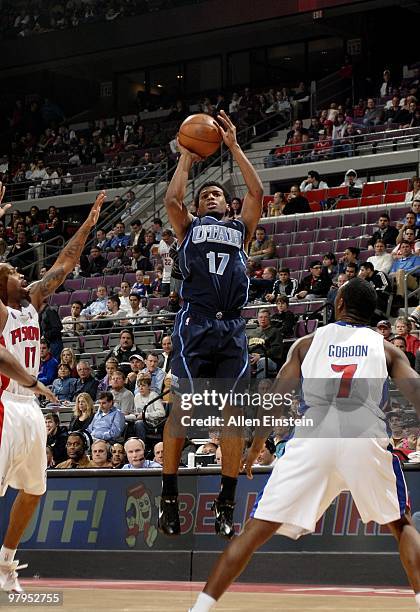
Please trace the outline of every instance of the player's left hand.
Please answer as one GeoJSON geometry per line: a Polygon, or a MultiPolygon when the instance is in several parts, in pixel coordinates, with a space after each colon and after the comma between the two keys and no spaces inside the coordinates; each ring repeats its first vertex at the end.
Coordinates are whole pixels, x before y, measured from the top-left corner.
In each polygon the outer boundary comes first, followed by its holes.
{"type": "Polygon", "coordinates": [[[92,227],[96,225],[101,211],[102,206],[105,201],[106,197],[106,191],[101,191],[98,195],[94,204],[89,214],[88,219],[92,227]]]}
{"type": "Polygon", "coordinates": [[[12,204],[8,203],[3,206],[1,206],[5,193],[6,189],[5,185],[0,181],[0,218],[1,218],[6,214],[7,210],[11,208],[12,204]]]}
{"type": "Polygon", "coordinates": [[[237,145],[236,132],[236,127],[228,116],[222,109],[217,117],[220,123],[216,124],[226,146],[230,149],[236,145],[237,145]]]}
{"type": "Polygon", "coordinates": [[[52,391],[42,383],[38,380],[37,383],[35,387],[31,388],[36,395],[42,395],[46,397],[49,401],[55,403],[59,403],[59,401],[52,391]]]}

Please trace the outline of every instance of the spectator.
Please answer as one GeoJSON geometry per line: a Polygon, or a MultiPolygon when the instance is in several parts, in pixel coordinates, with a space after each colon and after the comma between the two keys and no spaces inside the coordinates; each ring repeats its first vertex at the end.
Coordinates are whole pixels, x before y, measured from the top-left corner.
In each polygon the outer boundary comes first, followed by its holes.
{"type": "Polygon", "coordinates": [[[271,316],[271,322],[273,326],[277,327],[280,331],[283,338],[292,337],[294,333],[294,330],[296,322],[296,317],[289,309],[289,301],[288,297],[284,295],[277,296],[276,302],[277,312],[271,316]]]}
{"type": "Polygon", "coordinates": [[[115,247],[115,257],[111,258],[108,262],[104,270],[104,274],[118,274],[123,273],[131,269],[131,263],[130,259],[126,254],[125,248],[119,245],[115,247]]]}
{"type": "Polygon", "coordinates": [[[398,317],[395,322],[395,331],[397,336],[403,337],[406,343],[406,350],[414,355],[416,355],[417,350],[420,348],[420,342],[418,338],[412,334],[408,333],[411,331],[411,322],[404,317],[398,317]]]}
{"type": "Polygon", "coordinates": [[[104,362],[100,366],[97,373],[103,377],[105,374],[105,363],[111,356],[116,358],[120,367],[119,367],[124,373],[128,374],[131,370],[129,362],[131,356],[135,354],[142,355],[142,351],[138,349],[134,342],[134,335],[131,329],[125,329],[121,330],[119,344],[112,349],[111,350],[106,357],[104,362]]]}
{"type": "MultiPolygon", "coordinates": [[[[334,279],[330,288],[327,295],[326,302],[333,305],[335,304],[335,301],[338,290],[348,279],[345,273],[341,273],[334,279]]],[[[334,314],[333,316],[329,322],[332,322],[334,319],[334,314]]]]}
{"type": "Polygon", "coordinates": [[[60,357],[59,363],[67,364],[70,368],[72,378],[77,376],[77,361],[75,353],[71,347],[67,347],[62,350],[60,357]]]}
{"type": "Polygon", "coordinates": [[[80,335],[84,333],[85,329],[85,325],[81,322],[82,320],[81,313],[83,306],[82,301],[74,300],[71,305],[71,314],[67,316],[62,319],[63,328],[63,332],[65,336],[69,336],[80,335]]]}
{"type": "Polygon", "coordinates": [[[122,469],[123,465],[127,463],[127,457],[124,448],[123,444],[118,443],[114,443],[111,447],[111,463],[113,469],[122,469]]]}
{"type": "Polygon", "coordinates": [[[148,322],[149,313],[146,307],[142,305],[138,294],[132,293],[129,299],[130,307],[126,314],[128,318],[120,323],[126,325],[138,326],[140,324],[148,322]]]}
{"type": "Polygon", "coordinates": [[[391,255],[393,258],[397,258],[401,255],[400,250],[401,239],[407,242],[410,244],[410,250],[412,254],[419,254],[420,250],[420,241],[416,240],[416,231],[413,227],[408,227],[402,231],[402,235],[400,241],[400,235],[397,239],[397,246],[392,250],[391,255]]]}
{"type": "Polygon", "coordinates": [[[283,209],[282,214],[284,215],[311,212],[309,201],[303,196],[299,187],[296,183],[290,189],[290,193],[287,198],[287,202],[283,209]]]}
{"type": "Polygon", "coordinates": [[[270,445],[270,440],[267,440],[263,448],[257,457],[255,465],[264,466],[269,466],[273,465],[274,461],[276,460],[275,449],[274,442],[273,444],[272,440],[270,445]]]}
{"type": "Polygon", "coordinates": [[[274,256],[275,248],[271,239],[267,238],[265,228],[262,226],[257,226],[255,233],[255,240],[251,244],[250,250],[249,259],[253,261],[260,261],[264,259],[269,259],[274,256]]]}
{"type": "Polygon", "coordinates": [[[157,354],[153,352],[149,352],[146,357],[145,363],[146,367],[139,373],[146,374],[150,375],[151,379],[151,389],[159,395],[162,391],[163,384],[166,374],[164,370],[158,367],[158,358],[157,354]]]}
{"type": "Polygon", "coordinates": [[[68,429],[64,426],[60,425],[60,419],[58,413],[49,413],[45,415],[45,422],[47,434],[47,445],[51,448],[55,465],[56,465],[66,458],[66,444],[68,433],[68,429]]]}
{"type": "Polygon", "coordinates": [[[125,451],[127,456],[128,463],[123,466],[122,470],[131,469],[158,468],[163,467],[158,463],[144,458],[145,452],[145,447],[144,442],[140,439],[132,438],[127,441],[124,446],[125,451]]]}
{"type": "Polygon", "coordinates": [[[345,273],[347,280],[349,280],[356,277],[356,276],[358,272],[358,265],[355,263],[351,262],[346,265],[345,269],[345,273]]]}
{"type": "Polygon", "coordinates": [[[137,378],[137,392],[134,399],[136,421],[134,423],[134,427],[135,435],[146,442],[146,427],[145,423],[149,424],[151,427],[155,427],[165,418],[166,414],[163,404],[157,393],[151,389],[152,380],[150,374],[140,372],[137,378]],[[143,421],[143,411],[147,405],[143,421]]]}
{"type": "MultiPolygon", "coordinates": [[[[312,153],[312,161],[319,161],[329,159],[332,154],[333,150],[333,144],[331,139],[325,129],[320,129],[319,134],[318,141],[314,145],[312,153]]],[[[317,188],[322,188],[321,186],[317,188]]]]}
{"type": "Polygon", "coordinates": [[[173,261],[169,254],[170,248],[174,241],[174,237],[172,231],[166,228],[162,233],[162,238],[159,244],[158,249],[158,253],[161,258],[163,266],[163,275],[161,289],[160,293],[164,297],[169,296],[170,290],[170,283],[173,264],[173,261]]]}
{"type": "Polygon", "coordinates": [[[130,236],[125,234],[125,228],[124,223],[118,222],[115,226],[114,232],[114,236],[110,239],[110,249],[115,251],[117,247],[123,247],[124,249],[129,245],[130,241],[130,236]]]}
{"type": "Polygon", "coordinates": [[[34,265],[37,260],[37,256],[32,246],[28,241],[27,235],[25,231],[18,231],[17,234],[16,242],[9,251],[6,257],[7,260],[12,266],[20,269],[27,279],[32,280],[34,276],[34,265]]]}
{"type": "Polygon", "coordinates": [[[273,200],[267,204],[267,216],[280,216],[282,213],[287,201],[283,193],[279,192],[275,192],[273,198],[273,200]]]}
{"type": "Polygon", "coordinates": [[[75,401],[79,393],[88,393],[91,397],[94,402],[96,399],[98,383],[99,385],[99,381],[94,378],[92,374],[92,370],[90,364],[86,361],[80,361],[77,365],[77,372],[79,377],[76,381],[74,393],[72,400],[75,401]]]}
{"type": "Polygon", "coordinates": [[[236,219],[240,218],[241,216],[242,206],[242,202],[240,198],[235,197],[231,200],[229,208],[229,218],[236,219]]]}
{"type": "Polygon", "coordinates": [[[159,367],[167,373],[171,370],[171,361],[173,348],[172,343],[172,339],[170,335],[167,335],[163,337],[161,342],[162,352],[159,358],[159,364],[158,362],[159,367]]]}
{"type": "Polygon", "coordinates": [[[114,406],[113,396],[111,392],[104,392],[99,395],[99,407],[87,429],[94,439],[100,439],[108,441],[115,441],[122,436],[125,426],[124,414],[114,406]]]}
{"type": "MultiPolygon", "coordinates": [[[[152,264],[149,258],[149,252],[147,252],[147,256],[142,252],[146,245],[135,245],[132,250],[131,270],[136,271],[149,271],[153,269],[152,264]]],[[[153,242],[154,238],[149,237],[148,239],[146,235],[146,239],[153,242]]]]}
{"type": "Polygon", "coordinates": [[[106,374],[99,382],[97,391],[97,395],[104,391],[108,391],[110,389],[112,376],[118,368],[118,362],[116,358],[112,356],[107,359],[105,363],[105,368],[106,374]]]}
{"type": "Polygon", "coordinates": [[[322,273],[325,277],[330,279],[331,283],[337,273],[338,267],[336,258],[334,254],[329,252],[323,256],[322,265],[323,263],[322,273]]]}
{"type": "Polygon", "coordinates": [[[405,218],[402,222],[398,224],[399,233],[396,240],[396,243],[399,244],[404,237],[404,232],[408,229],[412,229],[416,233],[416,229],[417,217],[416,213],[415,213],[410,210],[406,213],[405,218]]]}
{"type": "Polygon", "coordinates": [[[130,371],[127,376],[126,387],[134,394],[136,388],[137,378],[141,370],[145,369],[145,365],[144,358],[140,355],[133,354],[130,358],[130,371]]]}
{"type": "Polygon", "coordinates": [[[145,284],[144,283],[144,276],[143,271],[139,270],[137,270],[135,276],[136,281],[133,285],[131,289],[131,294],[135,294],[140,298],[146,297],[147,295],[147,289],[145,284]]]}
{"type": "Polygon", "coordinates": [[[97,329],[109,331],[113,326],[117,327],[121,327],[121,321],[126,317],[127,313],[126,311],[120,308],[120,298],[116,295],[110,295],[107,301],[107,311],[103,313],[100,313],[91,319],[99,322],[96,326],[97,329]]]}
{"type": "Polygon", "coordinates": [[[379,321],[376,326],[377,331],[384,337],[384,339],[389,341],[391,340],[392,332],[392,327],[391,322],[385,319],[380,321],[379,321]]]}
{"type": "Polygon", "coordinates": [[[311,170],[308,174],[307,178],[303,180],[300,186],[300,191],[304,192],[316,189],[328,189],[328,185],[325,181],[321,180],[321,178],[318,172],[311,170]]]}
{"type": "Polygon", "coordinates": [[[279,295],[284,295],[290,298],[296,294],[298,287],[298,280],[290,277],[290,272],[289,268],[282,268],[279,272],[279,278],[275,282],[273,288],[273,292],[270,294],[268,294],[264,297],[270,302],[274,302],[279,295]]]}
{"type": "Polygon", "coordinates": [[[411,186],[411,191],[410,191],[406,193],[405,202],[407,204],[411,204],[417,196],[418,197],[420,198],[420,178],[416,176],[415,176],[410,180],[411,186]]]}
{"type": "Polygon", "coordinates": [[[391,339],[391,343],[397,348],[401,350],[406,356],[412,368],[415,369],[415,358],[414,354],[410,351],[407,350],[407,346],[405,337],[397,335],[391,339]]]}
{"type": "Polygon", "coordinates": [[[59,401],[71,401],[74,394],[76,379],[71,376],[71,369],[69,365],[64,363],[61,363],[58,368],[58,377],[53,381],[51,389],[59,401]]]}
{"type": "Polygon", "coordinates": [[[107,260],[103,257],[101,247],[93,245],[90,251],[90,260],[86,258],[81,257],[81,276],[88,277],[102,276],[107,265],[107,260]]]}
{"type": "Polygon", "coordinates": [[[357,172],[353,169],[349,169],[345,174],[344,180],[341,186],[348,186],[349,190],[349,194],[348,194],[350,198],[355,198],[360,197],[363,189],[363,184],[361,180],[357,178],[357,172]]]}
{"type": "Polygon", "coordinates": [[[39,321],[41,336],[49,343],[49,350],[55,359],[59,359],[63,347],[62,336],[62,323],[55,306],[51,306],[45,301],[39,310],[39,321]]]}
{"type": "Polygon", "coordinates": [[[60,463],[55,467],[58,469],[87,469],[95,467],[93,463],[89,458],[87,454],[90,448],[90,438],[85,431],[74,431],[69,434],[66,444],[67,459],[60,463]]]}
{"type": "Polygon", "coordinates": [[[367,100],[367,107],[365,110],[364,115],[362,120],[362,124],[366,127],[370,127],[378,125],[381,121],[381,110],[377,109],[375,101],[372,97],[367,100]]]}
{"type": "Polygon", "coordinates": [[[81,312],[81,316],[87,319],[91,319],[96,315],[102,312],[107,312],[107,290],[105,286],[102,285],[97,287],[97,299],[92,302],[85,308],[81,312]]]}
{"type": "Polygon", "coordinates": [[[120,305],[121,309],[127,312],[130,308],[130,303],[129,296],[130,298],[131,289],[130,285],[128,281],[123,280],[120,285],[120,290],[118,296],[120,300],[120,305]]]}
{"type": "MultiPolygon", "coordinates": [[[[109,247],[110,242],[106,237],[106,232],[102,229],[98,229],[96,233],[96,238],[95,236],[94,245],[101,251],[99,252],[106,251],[109,247]]],[[[92,249],[91,251],[91,256],[92,254],[92,249]]]]}
{"type": "Polygon", "coordinates": [[[374,247],[375,255],[368,258],[367,262],[371,263],[373,265],[374,269],[385,274],[389,274],[393,263],[393,258],[391,254],[386,252],[385,247],[385,243],[381,238],[375,241],[374,247]]]}
{"type": "Polygon", "coordinates": [[[251,366],[257,378],[265,378],[276,373],[281,365],[283,353],[283,340],[282,335],[279,329],[271,324],[270,310],[264,309],[260,309],[258,316],[259,327],[255,330],[249,338],[248,345],[250,353],[249,357],[251,366]]]}
{"type": "Polygon", "coordinates": [[[359,263],[358,260],[360,252],[360,249],[356,247],[347,247],[344,252],[343,257],[339,260],[338,273],[344,272],[349,264],[355,264],[357,267],[359,263]]]}
{"type": "Polygon", "coordinates": [[[111,447],[109,443],[103,440],[98,439],[93,442],[91,446],[91,450],[92,462],[95,468],[99,468],[104,469],[113,467],[111,461],[111,447]]]}
{"type": "Polygon", "coordinates": [[[125,387],[125,374],[120,370],[116,370],[112,375],[110,380],[111,386],[110,390],[114,399],[114,406],[120,410],[124,415],[128,415],[134,413],[134,396],[132,392],[125,387]]]}
{"type": "Polygon", "coordinates": [[[273,291],[274,283],[276,279],[276,269],[273,267],[267,267],[263,269],[262,278],[250,278],[250,300],[261,300],[266,294],[271,295],[273,291]]]}
{"type": "Polygon", "coordinates": [[[158,442],[154,447],[154,461],[159,464],[163,467],[164,448],[163,443],[164,442],[158,442]]]}
{"type": "Polygon", "coordinates": [[[370,261],[369,262],[361,263],[359,275],[360,276],[370,283],[376,292],[377,300],[377,305],[374,316],[378,320],[371,323],[375,325],[377,321],[382,319],[387,310],[388,299],[391,292],[391,284],[387,275],[382,272],[375,270],[373,265],[370,261]]]}
{"type": "Polygon", "coordinates": [[[309,270],[311,274],[308,276],[304,277],[299,285],[296,297],[299,299],[315,299],[326,298],[331,282],[329,278],[322,275],[322,262],[318,260],[314,260],[310,264],[309,270]]]}
{"type": "Polygon", "coordinates": [[[38,380],[44,384],[48,386],[52,384],[57,375],[58,367],[58,361],[52,355],[49,349],[49,342],[44,338],[42,338],[40,344],[40,369],[38,375],[38,380]]]}
{"type": "Polygon", "coordinates": [[[378,230],[374,232],[371,238],[368,243],[368,249],[372,250],[377,240],[383,240],[386,246],[395,246],[398,235],[398,231],[396,227],[390,225],[390,218],[388,213],[382,213],[378,220],[378,230]]]}
{"type": "Polygon", "coordinates": [[[93,419],[94,413],[94,404],[90,395],[86,392],[78,393],[73,410],[73,416],[69,425],[69,431],[81,431],[86,429],[90,424],[93,419]]]}
{"type": "MultiPolygon", "coordinates": [[[[180,298],[179,294],[175,291],[171,291],[169,295],[168,302],[166,307],[159,312],[163,313],[168,314],[176,314],[181,308],[180,298]]],[[[169,323],[173,323],[174,319],[169,319],[169,323]]]]}
{"type": "Polygon", "coordinates": [[[156,217],[155,219],[154,217],[152,224],[151,231],[154,235],[155,242],[159,243],[162,239],[163,228],[163,224],[161,219],[156,217]]]}
{"type": "Polygon", "coordinates": [[[145,240],[145,230],[143,227],[142,223],[139,219],[135,219],[130,223],[132,230],[130,236],[130,245],[133,246],[144,244],[145,240]]]}
{"type": "Polygon", "coordinates": [[[404,239],[400,244],[400,255],[393,263],[390,272],[390,277],[395,278],[396,284],[396,294],[400,299],[402,301],[404,294],[404,278],[405,274],[409,273],[406,278],[407,288],[411,291],[418,288],[418,271],[413,272],[411,275],[410,272],[415,270],[420,264],[420,256],[411,253],[411,246],[409,242],[404,239]]]}

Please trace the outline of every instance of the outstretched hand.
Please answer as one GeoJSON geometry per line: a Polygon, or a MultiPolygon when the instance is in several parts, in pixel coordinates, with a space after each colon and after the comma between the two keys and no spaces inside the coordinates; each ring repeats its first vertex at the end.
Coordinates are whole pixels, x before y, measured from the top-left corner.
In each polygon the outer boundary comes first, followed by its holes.
{"type": "Polygon", "coordinates": [[[181,155],[191,158],[192,162],[193,163],[197,163],[204,160],[205,159],[201,157],[195,153],[189,150],[180,144],[178,137],[177,140],[177,147],[181,155]]]}
{"type": "Polygon", "coordinates": [[[106,198],[106,191],[101,191],[98,195],[94,204],[89,214],[88,219],[92,227],[97,224],[101,210],[103,204],[106,198]]]}
{"type": "Polygon", "coordinates": [[[218,128],[221,135],[226,146],[230,149],[237,144],[236,133],[236,128],[235,126],[225,111],[221,110],[219,115],[217,117],[220,123],[214,123],[218,128]]]}
{"type": "Polygon", "coordinates": [[[8,203],[3,206],[1,206],[5,193],[6,189],[6,188],[1,181],[0,184],[0,218],[1,218],[6,214],[7,210],[11,208],[12,204],[8,203]]]}
{"type": "Polygon", "coordinates": [[[38,381],[36,385],[32,390],[33,390],[34,394],[38,395],[42,395],[46,397],[49,401],[55,403],[59,403],[59,400],[57,398],[49,388],[39,381],[38,381]]]}

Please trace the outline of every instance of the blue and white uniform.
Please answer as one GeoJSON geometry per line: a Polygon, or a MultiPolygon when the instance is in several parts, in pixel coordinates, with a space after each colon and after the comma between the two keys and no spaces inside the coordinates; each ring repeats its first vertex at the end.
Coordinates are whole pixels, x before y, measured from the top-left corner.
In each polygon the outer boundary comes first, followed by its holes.
{"type": "Polygon", "coordinates": [[[272,473],[251,514],[258,519],[281,523],[278,533],[295,539],[314,530],[317,522],[335,498],[344,490],[350,490],[363,522],[373,521],[384,524],[397,520],[403,515],[408,505],[408,494],[399,460],[391,452],[383,408],[387,398],[388,375],[383,336],[368,328],[337,322],[317,330],[301,367],[303,400],[302,409],[307,420],[312,418],[314,425],[310,429],[301,426],[295,430],[295,435],[286,445],[284,454],[276,463],[272,473]]]}

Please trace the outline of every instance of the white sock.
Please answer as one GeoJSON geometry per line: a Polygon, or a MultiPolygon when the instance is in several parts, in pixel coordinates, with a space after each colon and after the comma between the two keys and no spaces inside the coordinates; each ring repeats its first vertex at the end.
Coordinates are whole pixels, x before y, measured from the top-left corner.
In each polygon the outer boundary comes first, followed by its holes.
{"type": "Polygon", "coordinates": [[[415,600],[417,604],[418,611],[420,612],[420,592],[415,595],[415,600]]]}
{"type": "Polygon", "coordinates": [[[196,602],[191,611],[192,612],[209,612],[216,602],[216,600],[205,593],[201,592],[199,595],[196,602]]]}
{"type": "Polygon", "coordinates": [[[11,563],[15,560],[14,559],[16,553],[16,549],[9,549],[4,546],[2,546],[0,550],[0,563],[11,563]]]}

